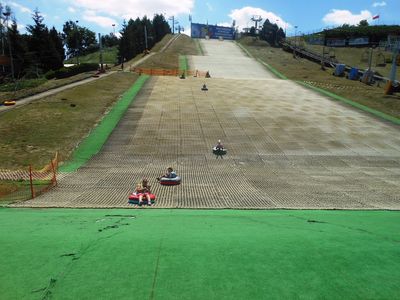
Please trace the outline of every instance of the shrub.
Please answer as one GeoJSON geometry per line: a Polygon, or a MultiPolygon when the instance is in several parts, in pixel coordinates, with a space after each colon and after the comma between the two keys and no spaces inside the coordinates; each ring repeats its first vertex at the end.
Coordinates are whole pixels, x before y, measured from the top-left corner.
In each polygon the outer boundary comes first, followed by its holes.
{"type": "Polygon", "coordinates": [[[67,67],[63,67],[55,71],[55,77],[58,79],[65,78],[78,74],[85,72],[94,71],[98,69],[99,67],[97,63],[83,63],[79,65],[75,65],[71,67],[65,68],[67,67]]]}
{"type": "Polygon", "coordinates": [[[55,78],[55,71],[53,70],[49,70],[51,71],[46,72],[44,76],[45,78],[49,80],[55,78]]]}

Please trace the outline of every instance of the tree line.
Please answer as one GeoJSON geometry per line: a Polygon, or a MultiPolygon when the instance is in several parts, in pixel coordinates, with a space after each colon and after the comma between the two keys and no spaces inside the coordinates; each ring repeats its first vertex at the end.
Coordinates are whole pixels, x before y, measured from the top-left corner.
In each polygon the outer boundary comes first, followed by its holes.
{"type": "Polygon", "coordinates": [[[155,14],[152,20],[148,19],[146,16],[141,19],[137,18],[135,20],[131,19],[127,22],[124,21],[120,32],[121,36],[119,40],[119,50],[118,54],[121,62],[131,59],[140,53],[152,48],[154,44],[160,41],[166,34],[171,33],[171,29],[168,23],[162,14],[155,14]]]}
{"type": "Polygon", "coordinates": [[[276,24],[269,21],[269,19],[266,19],[262,26],[260,30],[257,31],[255,27],[253,25],[250,29],[249,34],[251,36],[257,36],[261,39],[267,41],[270,45],[274,46],[278,46],[281,40],[285,39],[286,35],[283,29],[276,24]]]}
{"type": "Polygon", "coordinates": [[[343,24],[342,26],[332,29],[326,30],[318,34],[324,34],[325,38],[332,38],[345,39],[363,37],[369,37],[370,44],[377,44],[381,41],[386,41],[388,36],[389,35],[400,36],[400,26],[396,25],[380,25],[370,26],[366,20],[362,20],[356,27],[355,25],[343,24]]]}
{"type": "MultiPolygon", "coordinates": [[[[67,20],[63,25],[62,31],[57,31],[55,27],[48,28],[44,22],[44,16],[36,9],[32,15],[32,24],[26,27],[26,33],[19,33],[17,22],[10,7],[0,4],[0,53],[2,65],[0,65],[0,82],[12,76],[16,78],[37,78],[49,72],[63,68],[64,59],[77,57],[97,51],[99,47],[96,33],[85,27],[79,25],[78,21],[67,20]]],[[[125,21],[118,37],[112,33],[101,36],[103,47],[109,47],[117,46],[121,61],[129,59],[144,51],[146,47],[149,49],[171,31],[169,26],[163,15],[155,15],[152,20],[145,17],[140,19],[125,21]]]]}

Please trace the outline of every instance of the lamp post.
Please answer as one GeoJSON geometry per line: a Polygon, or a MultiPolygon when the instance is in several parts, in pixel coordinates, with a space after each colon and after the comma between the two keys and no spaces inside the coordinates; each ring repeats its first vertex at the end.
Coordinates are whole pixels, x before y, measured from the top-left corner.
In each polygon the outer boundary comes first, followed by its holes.
{"type": "Polygon", "coordinates": [[[115,24],[112,24],[113,30],[113,34],[115,37],[115,24]]]}
{"type": "Polygon", "coordinates": [[[279,28],[277,24],[278,20],[279,21],[277,18],[276,22],[277,30],[276,28],[275,39],[275,47],[277,44],[277,36],[279,28]]]}
{"type": "Polygon", "coordinates": [[[298,26],[296,26],[298,25],[294,26],[295,30],[295,47],[297,44],[297,30],[298,26]]]}

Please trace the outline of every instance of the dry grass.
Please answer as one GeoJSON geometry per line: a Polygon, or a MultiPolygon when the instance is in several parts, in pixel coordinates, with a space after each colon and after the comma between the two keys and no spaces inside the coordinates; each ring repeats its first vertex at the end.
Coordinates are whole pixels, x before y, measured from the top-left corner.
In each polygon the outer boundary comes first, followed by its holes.
{"type": "MultiPolygon", "coordinates": [[[[345,48],[340,47],[336,48],[328,48],[325,50],[326,54],[329,50],[330,55],[334,55],[336,59],[340,62],[350,66],[356,67],[359,69],[364,70],[368,68],[369,48],[345,48]]],[[[373,70],[382,76],[389,77],[390,72],[391,68],[391,63],[387,63],[384,67],[379,65],[387,60],[391,61],[392,53],[384,51],[378,49],[374,49],[372,56],[372,62],[371,66],[373,70]]],[[[316,45],[312,45],[304,44],[306,48],[318,53],[322,53],[322,46],[316,45]]],[[[397,70],[397,77],[400,78],[400,67],[397,70]]]]}
{"type": "Polygon", "coordinates": [[[2,155],[0,162],[0,169],[20,169],[32,164],[35,168],[39,168],[48,163],[57,150],[63,160],[67,159],[77,144],[85,137],[111,106],[136,80],[137,75],[123,72],[119,72],[90,83],[70,89],[37,101],[32,102],[28,105],[2,113],[0,120],[0,151],[2,155]]]}
{"type": "Polygon", "coordinates": [[[195,41],[188,36],[182,34],[179,38],[170,45],[164,52],[155,54],[151,57],[138,66],[142,68],[167,69],[179,69],[179,55],[198,55],[199,51],[198,47],[195,41]]]}
{"type": "Polygon", "coordinates": [[[316,86],[332,92],[341,96],[398,118],[400,118],[400,95],[384,96],[384,86],[369,86],[357,81],[352,81],[345,78],[332,76],[333,69],[321,70],[320,65],[306,59],[298,58],[293,58],[292,53],[286,52],[279,48],[274,48],[266,46],[259,46],[253,43],[248,38],[243,41],[239,41],[254,57],[258,58],[267,63],[290,79],[304,81],[316,86]]]}

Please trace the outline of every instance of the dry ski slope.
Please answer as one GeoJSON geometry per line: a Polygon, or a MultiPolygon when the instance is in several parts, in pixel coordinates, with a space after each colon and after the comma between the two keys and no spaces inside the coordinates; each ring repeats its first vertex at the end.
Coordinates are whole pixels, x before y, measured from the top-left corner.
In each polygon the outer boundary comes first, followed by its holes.
{"type": "Polygon", "coordinates": [[[281,208],[400,209],[400,129],[356,110],[323,97],[292,82],[276,79],[252,59],[246,57],[233,42],[204,40],[201,44],[207,56],[190,58],[192,69],[210,70],[212,79],[158,77],[152,78],[145,86],[100,153],[77,172],[67,176],[49,193],[21,205],[42,207],[128,207],[127,196],[134,184],[145,176],[149,178],[158,199],[155,207],[170,208],[258,208],[262,209],[281,208]],[[154,180],[169,166],[173,166],[184,180],[180,186],[162,187],[154,180]],[[221,138],[228,149],[228,154],[222,159],[217,159],[211,152],[211,147],[221,138]],[[209,89],[208,93],[199,90],[205,81],[209,89]]]}

